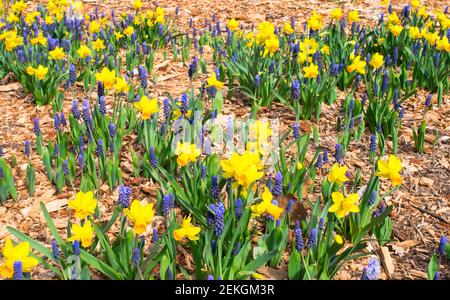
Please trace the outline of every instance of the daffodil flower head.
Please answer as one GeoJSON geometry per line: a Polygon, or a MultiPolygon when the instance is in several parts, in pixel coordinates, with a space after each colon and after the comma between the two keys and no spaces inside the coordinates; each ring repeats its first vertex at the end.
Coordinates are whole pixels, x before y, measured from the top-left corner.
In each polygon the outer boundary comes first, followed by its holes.
{"type": "Polygon", "coordinates": [[[259,216],[264,213],[267,213],[271,215],[275,220],[279,219],[283,211],[283,209],[272,203],[273,197],[272,193],[269,190],[267,186],[266,186],[263,193],[261,197],[263,199],[260,203],[252,205],[250,208],[254,216],[259,216]]]}
{"type": "Polygon", "coordinates": [[[0,267],[0,275],[5,278],[9,279],[13,277],[14,273],[14,263],[20,261],[22,264],[22,270],[25,274],[31,272],[32,268],[38,265],[39,261],[35,258],[29,256],[30,252],[30,246],[28,242],[22,242],[15,246],[13,246],[12,240],[8,238],[6,242],[2,252],[4,261],[0,267]]]}
{"type": "Polygon", "coordinates": [[[34,74],[39,80],[43,80],[48,72],[48,68],[41,65],[38,66],[38,67],[34,69],[34,74]]]}
{"type": "Polygon", "coordinates": [[[332,199],[333,203],[330,207],[328,211],[331,213],[335,213],[337,218],[341,219],[342,218],[349,214],[351,212],[355,212],[353,213],[359,212],[359,208],[357,204],[358,200],[358,194],[355,193],[349,194],[346,198],[342,193],[338,192],[333,192],[332,195],[332,199]]]}
{"type": "Polygon", "coordinates": [[[257,152],[245,151],[243,154],[233,153],[229,159],[222,160],[221,164],[223,171],[223,176],[226,178],[235,178],[238,184],[242,186],[245,190],[254,182],[260,179],[265,173],[259,171],[264,167],[257,152]]]}
{"type": "Polygon", "coordinates": [[[191,216],[184,218],[181,225],[181,228],[177,229],[173,231],[173,235],[176,241],[181,242],[186,237],[190,240],[192,241],[199,240],[199,239],[198,235],[201,230],[201,228],[193,225],[191,223],[191,216]]]}
{"type": "Polygon", "coordinates": [[[347,65],[347,71],[350,73],[356,71],[359,73],[364,75],[365,73],[366,62],[363,59],[362,61],[360,55],[356,55],[358,56],[354,57],[352,64],[351,63],[348,67],[347,65]]]}
{"type": "Polygon", "coordinates": [[[330,14],[331,18],[335,20],[341,20],[343,15],[343,12],[341,8],[336,8],[332,10],[330,14]]]}
{"type": "Polygon", "coordinates": [[[346,175],[348,169],[347,166],[339,166],[339,164],[338,163],[334,163],[332,167],[330,172],[327,176],[328,181],[330,181],[332,183],[338,183],[336,184],[341,185],[345,182],[349,180],[349,179],[346,175]]]}
{"type": "Polygon", "coordinates": [[[105,89],[109,89],[113,88],[114,84],[116,80],[116,75],[115,70],[110,70],[106,67],[104,67],[101,71],[96,73],[95,76],[96,80],[102,82],[105,88],[105,89]]]}
{"type": "Polygon", "coordinates": [[[305,78],[309,78],[313,79],[317,78],[318,74],[319,74],[318,65],[316,65],[313,63],[312,62],[309,66],[303,67],[304,76],[305,78]]]}
{"type": "Polygon", "coordinates": [[[376,52],[372,57],[370,61],[370,65],[375,69],[377,69],[381,67],[383,65],[384,61],[384,56],[376,52]]]}
{"type": "Polygon", "coordinates": [[[196,147],[196,144],[187,143],[187,142],[184,143],[178,142],[177,147],[175,150],[175,154],[179,157],[177,157],[177,161],[178,165],[182,167],[186,165],[190,162],[195,162],[200,154],[200,150],[196,147]]]}
{"type": "Polygon", "coordinates": [[[91,246],[92,244],[92,239],[94,236],[94,230],[90,221],[86,221],[83,225],[77,224],[73,224],[72,228],[71,229],[71,236],[68,240],[71,242],[79,241],[81,244],[81,246],[86,248],[91,246]]]}
{"type": "Polygon", "coordinates": [[[278,49],[279,47],[279,41],[278,36],[277,36],[274,34],[269,38],[265,40],[264,45],[264,50],[263,57],[266,57],[268,54],[270,57],[274,57],[273,56],[278,49]]]}
{"type": "Polygon", "coordinates": [[[85,45],[81,45],[77,51],[77,53],[82,59],[86,58],[86,57],[91,55],[91,50],[85,45]]]}
{"type": "Polygon", "coordinates": [[[134,200],[129,208],[124,209],[124,213],[133,224],[134,225],[133,230],[134,233],[140,235],[144,234],[148,225],[150,224],[154,215],[154,211],[153,204],[151,203],[143,205],[139,200],[134,200]]]}
{"type": "Polygon", "coordinates": [[[137,110],[141,112],[141,116],[143,120],[147,120],[148,119],[154,114],[158,112],[159,112],[159,107],[158,100],[155,98],[149,100],[147,96],[143,95],[138,102],[134,102],[134,106],[137,110]]]}
{"type": "Polygon", "coordinates": [[[215,87],[220,90],[223,87],[224,83],[218,80],[217,80],[215,72],[212,72],[210,76],[207,80],[206,88],[207,87],[215,87]]]}
{"type": "Polygon", "coordinates": [[[237,21],[233,18],[228,21],[228,28],[233,32],[237,30],[238,30],[239,26],[239,22],[237,21]]]}
{"type": "Polygon", "coordinates": [[[60,60],[64,58],[65,56],[63,49],[63,48],[57,46],[54,50],[50,51],[49,52],[50,57],[55,60],[60,60]]]}
{"type": "Polygon", "coordinates": [[[293,27],[292,29],[291,23],[287,22],[286,21],[283,25],[282,30],[282,32],[289,35],[293,33],[294,31],[293,27]]]}
{"type": "Polygon", "coordinates": [[[388,160],[378,160],[378,172],[376,172],[376,176],[387,178],[391,178],[392,184],[394,186],[400,185],[403,181],[402,176],[401,178],[400,172],[402,169],[402,164],[400,159],[393,155],[390,155],[388,160]]]}
{"type": "Polygon", "coordinates": [[[76,195],[74,200],[69,200],[68,203],[69,208],[73,209],[75,212],[75,217],[79,219],[84,219],[88,216],[94,214],[95,210],[97,206],[97,201],[94,197],[94,195],[92,191],[88,191],[87,194],[81,191],[76,194],[76,195]]]}

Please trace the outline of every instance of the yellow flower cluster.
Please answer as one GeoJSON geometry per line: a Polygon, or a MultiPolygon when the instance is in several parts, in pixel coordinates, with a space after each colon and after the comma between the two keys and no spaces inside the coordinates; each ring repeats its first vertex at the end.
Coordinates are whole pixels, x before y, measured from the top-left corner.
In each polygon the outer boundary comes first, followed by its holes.
{"type": "Polygon", "coordinates": [[[97,202],[92,191],[85,192],[80,191],[76,195],[74,200],[68,200],[68,207],[75,211],[75,217],[80,220],[85,220],[83,224],[74,224],[71,229],[71,236],[67,239],[71,242],[79,241],[82,247],[89,247],[92,243],[92,239],[94,235],[94,231],[90,220],[86,220],[87,217],[94,214],[97,206],[97,202]]]}
{"type": "Polygon", "coordinates": [[[262,177],[264,173],[262,172],[263,166],[258,153],[253,153],[249,151],[245,151],[243,154],[233,153],[231,157],[227,159],[221,161],[221,165],[223,170],[223,176],[226,178],[232,178],[236,179],[238,185],[242,186],[245,190],[254,182],[262,177]]]}
{"type": "Polygon", "coordinates": [[[180,167],[187,165],[187,163],[191,162],[195,162],[200,154],[200,150],[198,148],[197,149],[195,144],[185,143],[178,142],[177,147],[175,151],[175,153],[178,157],[177,158],[177,162],[180,167]]]}
{"type": "Polygon", "coordinates": [[[323,25],[322,18],[323,20],[323,17],[315,11],[313,11],[310,17],[307,21],[307,28],[317,31],[321,29],[323,25]]]}
{"type": "Polygon", "coordinates": [[[32,75],[36,76],[39,80],[43,80],[48,72],[48,68],[41,65],[40,65],[36,68],[34,68],[30,66],[26,68],[26,70],[27,74],[32,76],[32,75]]]}
{"type": "Polygon", "coordinates": [[[23,37],[21,37],[17,35],[17,31],[4,31],[4,32],[0,34],[0,41],[4,40],[5,42],[5,46],[6,50],[10,52],[11,51],[15,49],[17,47],[23,45],[23,37]]]}

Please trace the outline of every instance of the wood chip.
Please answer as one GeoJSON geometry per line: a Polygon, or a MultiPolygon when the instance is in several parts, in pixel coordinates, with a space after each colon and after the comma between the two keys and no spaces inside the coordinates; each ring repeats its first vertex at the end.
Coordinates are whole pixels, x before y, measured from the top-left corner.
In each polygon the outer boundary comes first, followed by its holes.
{"type": "Polygon", "coordinates": [[[395,269],[394,263],[387,247],[381,247],[379,251],[379,255],[384,269],[389,278],[393,276],[395,269]]]}
{"type": "Polygon", "coordinates": [[[21,85],[19,83],[15,82],[5,85],[1,85],[0,88],[0,92],[7,92],[17,90],[21,88],[21,85]]]}

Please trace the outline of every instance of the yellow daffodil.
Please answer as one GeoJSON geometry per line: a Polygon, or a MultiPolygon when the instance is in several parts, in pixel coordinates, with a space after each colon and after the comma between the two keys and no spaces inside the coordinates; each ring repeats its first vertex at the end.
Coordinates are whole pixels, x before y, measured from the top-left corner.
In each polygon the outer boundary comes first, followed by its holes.
{"type": "Polygon", "coordinates": [[[128,36],[131,36],[134,32],[134,28],[131,26],[127,26],[124,31],[124,34],[128,36]]]}
{"type": "Polygon", "coordinates": [[[265,41],[270,38],[274,35],[274,26],[271,22],[265,21],[262,22],[257,25],[257,30],[258,32],[256,36],[256,40],[257,44],[264,44],[265,41]]]}
{"type": "Polygon", "coordinates": [[[420,0],[411,0],[410,3],[411,8],[414,10],[416,9],[421,5],[420,0]]]}
{"type": "Polygon", "coordinates": [[[283,25],[282,30],[282,32],[289,35],[293,33],[294,31],[294,30],[289,22],[285,22],[283,25]]]}
{"type": "Polygon", "coordinates": [[[323,25],[322,20],[322,16],[317,13],[318,12],[313,11],[311,16],[307,21],[307,28],[311,29],[316,31],[321,29],[323,25]]]}
{"type": "Polygon", "coordinates": [[[155,23],[164,24],[164,19],[165,11],[162,7],[158,6],[155,10],[154,16],[155,20],[155,23]]]}
{"type": "Polygon", "coordinates": [[[100,71],[102,72],[97,72],[95,75],[96,80],[102,82],[106,90],[107,89],[111,89],[113,86],[115,82],[116,78],[115,70],[110,70],[106,67],[105,67],[100,71]]]}
{"type": "Polygon", "coordinates": [[[207,83],[206,87],[215,87],[220,90],[223,87],[224,83],[220,81],[217,80],[216,75],[213,71],[210,76],[207,80],[207,83]]]}
{"type": "Polygon", "coordinates": [[[30,12],[26,14],[25,19],[25,23],[30,26],[31,26],[33,22],[35,22],[37,17],[40,16],[40,12],[36,11],[32,12],[30,12]]]}
{"type": "Polygon", "coordinates": [[[233,153],[229,159],[222,160],[221,164],[223,171],[223,176],[226,178],[234,178],[237,180],[237,184],[243,186],[244,189],[246,189],[254,182],[262,177],[264,173],[259,171],[264,167],[257,152],[245,151],[243,154],[233,153]]]}
{"type": "Polygon", "coordinates": [[[415,40],[416,39],[420,39],[421,37],[421,33],[418,27],[410,27],[409,30],[409,34],[410,38],[415,40]]]}
{"type": "Polygon", "coordinates": [[[305,78],[309,78],[316,79],[319,73],[318,66],[313,63],[312,62],[309,66],[303,67],[304,76],[305,78]]]}
{"type": "Polygon", "coordinates": [[[48,68],[41,65],[39,65],[38,68],[34,69],[34,74],[39,80],[43,80],[48,72],[48,68]]]}
{"type": "Polygon", "coordinates": [[[115,92],[118,93],[126,93],[128,92],[130,87],[127,82],[123,77],[116,77],[115,84],[114,83],[115,92]]]}
{"type": "Polygon", "coordinates": [[[351,63],[348,67],[347,65],[347,71],[350,73],[356,71],[361,74],[365,74],[365,72],[366,62],[363,60],[361,60],[360,54],[353,59],[352,65],[351,63]]]}
{"type": "Polygon", "coordinates": [[[86,57],[91,55],[91,50],[85,45],[81,45],[77,51],[77,53],[82,59],[86,58],[86,57]]]}
{"type": "Polygon", "coordinates": [[[12,240],[8,238],[2,251],[4,261],[0,267],[0,275],[3,277],[8,279],[13,278],[14,272],[14,263],[20,261],[22,264],[22,272],[27,273],[31,272],[32,268],[38,265],[39,261],[35,258],[29,256],[30,252],[30,246],[28,242],[22,242],[15,246],[13,246],[12,240]]]}
{"type": "Polygon", "coordinates": [[[201,230],[201,228],[193,225],[191,223],[191,218],[190,216],[188,217],[183,219],[182,223],[181,228],[177,229],[173,231],[173,235],[176,241],[181,242],[186,236],[189,240],[194,241],[199,239],[198,235],[201,230]]]}
{"type": "Polygon", "coordinates": [[[197,149],[195,144],[185,143],[178,142],[175,152],[175,153],[178,157],[177,158],[177,162],[180,167],[186,166],[188,162],[195,162],[200,154],[200,150],[198,148],[197,149]]]}
{"type": "Polygon", "coordinates": [[[357,204],[359,197],[358,199],[358,194],[354,193],[349,194],[346,198],[342,193],[338,192],[333,192],[331,196],[332,198],[333,203],[330,207],[328,211],[329,212],[334,212],[335,213],[337,218],[340,219],[344,217],[350,213],[351,212],[359,212],[359,208],[357,204]]]}
{"type": "Polygon", "coordinates": [[[98,22],[96,20],[92,21],[89,25],[89,31],[91,34],[96,33],[98,33],[100,30],[100,26],[99,22],[98,22]]]}
{"type": "Polygon", "coordinates": [[[347,170],[348,170],[347,166],[339,166],[338,162],[337,164],[336,162],[332,167],[330,172],[327,176],[328,181],[332,182],[333,183],[338,183],[336,184],[341,185],[345,182],[349,180],[349,179],[346,175],[347,170]]]}
{"type": "Polygon", "coordinates": [[[418,16],[424,18],[424,19],[428,17],[428,14],[425,6],[423,6],[420,8],[419,9],[417,13],[418,16]]]}
{"type": "Polygon", "coordinates": [[[10,52],[11,51],[13,50],[17,47],[22,45],[23,43],[23,37],[18,36],[16,31],[7,31],[2,34],[2,38],[1,39],[5,41],[5,46],[6,50],[10,52]]]}
{"type": "Polygon", "coordinates": [[[133,8],[137,10],[141,9],[142,8],[142,4],[141,0],[135,0],[133,3],[133,8]]]}
{"type": "Polygon", "coordinates": [[[279,219],[283,210],[283,209],[272,203],[273,197],[273,196],[269,190],[266,186],[262,195],[262,202],[252,205],[250,208],[254,216],[259,216],[264,213],[267,213],[274,217],[275,221],[279,219]]]}
{"type": "Polygon", "coordinates": [[[359,20],[359,12],[357,10],[353,10],[348,13],[348,19],[349,23],[358,22],[359,20]]]}
{"type": "Polygon", "coordinates": [[[336,234],[334,238],[334,241],[338,244],[340,245],[343,244],[343,240],[342,236],[341,236],[337,234],[336,234]]]}
{"type": "MultiPolygon", "coordinates": [[[[297,60],[299,64],[301,64],[305,63],[308,58],[308,56],[303,52],[299,52],[298,55],[297,60]]],[[[311,62],[311,59],[310,56],[308,61],[311,62]]]]}
{"type": "Polygon", "coordinates": [[[307,55],[309,54],[312,55],[317,51],[318,44],[314,38],[305,38],[304,40],[300,42],[300,50],[307,55]]]}
{"type": "Polygon", "coordinates": [[[321,49],[321,52],[326,55],[330,55],[330,50],[328,45],[324,45],[321,49]]]}
{"type": "Polygon", "coordinates": [[[54,23],[54,21],[53,16],[49,15],[48,14],[45,18],[45,23],[48,25],[50,25],[54,23]]]}
{"type": "Polygon", "coordinates": [[[16,13],[20,13],[26,10],[27,8],[27,3],[23,3],[25,2],[21,0],[16,2],[11,6],[11,10],[16,13]]]}
{"type": "Polygon", "coordinates": [[[378,53],[374,53],[370,61],[370,65],[375,69],[377,69],[381,67],[383,65],[384,61],[384,56],[378,53]]]}
{"type": "Polygon", "coordinates": [[[239,29],[239,22],[237,21],[233,18],[228,21],[228,28],[233,32],[239,29]]]}
{"type": "Polygon", "coordinates": [[[68,240],[68,241],[73,242],[76,240],[80,242],[81,246],[86,248],[91,246],[92,244],[92,239],[94,236],[94,230],[90,221],[86,221],[82,227],[80,224],[73,224],[71,230],[71,236],[68,240]]]}
{"type": "Polygon", "coordinates": [[[34,75],[34,71],[35,72],[33,67],[29,66],[26,68],[26,70],[27,74],[31,76],[34,75]]]}
{"type": "Polygon", "coordinates": [[[115,32],[114,35],[117,40],[121,39],[123,36],[123,34],[119,32],[115,32]]]}
{"type": "Polygon", "coordinates": [[[145,120],[149,119],[152,115],[159,111],[158,99],[154,98],[150,100],[149,100],[147,96],[143,95],[138,102],[134,102],[134,107],[141,112],[141,117],[144,121],[145,120]]]}
{"type": "Polygon", "coordinates": [[[96,40],[92,43],[92,46],[95,51],[99,51],[105,49],[105,45],[103,41],[104,40],[98,39],[96,40]]]}
{"type": "Polygon", "coordinates": [[[438,33],[436,32],[430,32],[423,30],[422,32],[422,36],[426,39],[429,45],[434,46],[436,43],[440,38],[438,33]]]}
{"type": "Polygon", "coordinates": [[[341,8],[336,8],[332,10],[330,14],[331,18],[335,20],[341,20],[343,15],[343,12],[341,8]]]}
{"type": "Polygon", "coordinates": [[[8,23],[18,23],[20,19],[19,18],[18,16],[11,12],[10,14],[9,12],[7,19],[6,19],[8,23]]]}
{"type": "Polygon", "coordinates": [[[38,44],[38,43],[42,45],[43,46],[45,46],[47,43],[47,38],[44,37],[42,32],[39,32],[37,37],[33,38],[30,39],[31,44],[34,45],[38,44]]]}
{"type": "Polygon", "coordinates": [[[80,13],[82,12],[82,8],[83,4],[82,1],[76,1],[72,3],[72,7],[74,11],[75,12],[80,13]]]}
{"type": "Polygon", "coordinates": [[[75,217],[79,219],[84,219],[88,216],[94,214],[95,210],[97,206],[97,201],[94,197],[94,195],[92,191],[87,192],[85,193],[81,191],[76,194],[76,196],[74,200],[69,200],[68,203],[69,208],[73,209],[75,212],[75,217]]]}
{"type": "Polygon", "coordinates": [[[259,143],[263,143],[266,142],[271,135],[272,133],[270,126],[270,123],[267,121],[258,120],[250,123],[248,136],[250,140],[255,140],[259,143]]]}
{"type": "Polygon", "coordinates": [[[254,32],[250,32],[245,35],[244,34],[244,38],[246,41],[246,47],[252,47],[255,41],[254,34],[254,32]]]}
{"type": "Polygon", "coordinates": [[[436,40],[436,49],[440,51],[443,51],[450,52],[450,44],[448,39],[447,36],[444,36],[440,39],[436,40]]]}
{"type": "Polygon", "coordinates": [[[268,53],[270,57],[272,57],[274,53],[278,50],[279,46],[279,40],[277,36],[276,35],[272,35],[272,37],[271,37],[265,41],[264,46],[264,50],[263,57],[266,57],[268,53]]]}
{"type": "Polygon", "coordinates": [[[63,48],[56,46],[54,50],[50,51],[49,52],[50,57],[55,60],[60,60],[64,58],[65,56],[63,48]]]}
{"type": "Polygon", "coordinates": [[[401,23],[401,21],[398,16],[396,12],[392,12],[394,13],[389,14],[387,18],[388,25],[400,25],[401,23]]]}
{"type": "Polygon", "coordinates": [[[390,32],[395,36],[399,36],[403,29],[403,26],[399,25],[390,25],[389,28],[390,32]]]}
{"type": "Polygon", "coordinates": [[[133,224],[133,230],[134,234],[141,235],[145,233],[147,227],[151,222],[154,215],[154,211],[153,204],[151,203],[143,205],[139,200],[134,200],[131,204],[129,208],[124,209],[124,213],[133,224]]]}
{"type": "Polygon", "coordinates": [[[390,178],[393,186],[396,186],[401,184],[403,180],[400,174],[400,172],[402,169],[402,164],[400,159],[393,155],[390,155],[388,160],[378,160],[378,172],[376,172],[376,176],[387,178],[390,178]]]}

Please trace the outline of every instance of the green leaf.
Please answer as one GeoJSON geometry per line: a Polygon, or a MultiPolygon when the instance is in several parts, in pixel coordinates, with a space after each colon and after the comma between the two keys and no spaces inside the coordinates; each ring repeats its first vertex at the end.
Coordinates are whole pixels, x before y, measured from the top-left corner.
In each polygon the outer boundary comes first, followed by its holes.
{"type": "Polygon", "coordinates": [[[53,222],[52,218],[51,218],[45,205],[43,202],[40,202],[40,206],[45,219],[49,229],[51,232],[54,238],[58,244],[61,248],[65,256],[69,255],[68,254],[68,250],[66,245],[64,241],[59,234],[57,229],[53,222]]]}
{"type": "Polygon", "coordinates": [[[300,253],[295,249],[293,249],[291,255],[289,259],[288,270],[288,278],[291,280],[297,280],[299,279],[300,267],[300,253]]]}
{"type": "Polygon", "coordinates": [[[43,255],[49,258],[53,259],[53,256],[51,250],[47,249],[44,245],[36,241],[27,235],[16,229],[8,226],[7,229],[12,234],[20,240],[24,242],[26,242],[25,241],[29,243],[31,248],[37,251],[43,255]]]}
{"type": "Polygon", "coordinates": [[[108,277],[108,278],[116,280],[121,280],[123,279],[120,273],[119,273],[111,267],[102,261],[90,254],[84,250],[81,250],[80,255],[80,259],[89,265],[93,267],[108,277]]]}
{"type": "Polygon", "coordinates": [[[243,272],[254,272],[259,268],[261,267],[275,255],[277,251],[275,250],[273,250],[273,251],[265,253],[254,260],[252,261],[243,268],[238,274],[243,275],[243,272]]]}
{"type": "Polygon", "coordinates": [[[439,270],[439,264],[435,254],[433,254],[428,265],[428,280],[433,280],[435,275],[439,270]]]}

